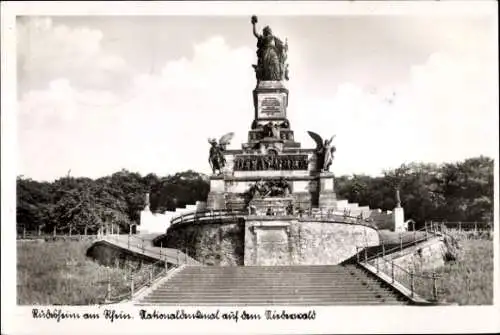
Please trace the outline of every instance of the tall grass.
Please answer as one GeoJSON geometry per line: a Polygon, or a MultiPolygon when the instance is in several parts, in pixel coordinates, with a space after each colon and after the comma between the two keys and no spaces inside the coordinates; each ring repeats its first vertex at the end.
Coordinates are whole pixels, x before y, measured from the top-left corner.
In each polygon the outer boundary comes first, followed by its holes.
{"type": "MultiPolygon", "coordinates": [[[[462,305],[484,305],[493,303],[493,241],[489,240],[465,240],[459,242],[458,258],[445,264],[445,266],[435,271],[442,276],[438,290],[441,299],[446,302],[462,305]]],[[[432,290],[431,282],[427,281],[418,284],[425,286],[424,290],[428,291],[432,290]]]]}
{"type": "Polygon", "coordinates": [[[127,289],[127,271],[122,269],[114,269],[99,265],[86,257],[86,250],[91,245],[91,241],[55,241],[51,242],[17,242],[17,302],[21,305],[85,305],[102,303],[106,296],[109,278],[113,284],[113,290],[122,292],[127,289]]]}

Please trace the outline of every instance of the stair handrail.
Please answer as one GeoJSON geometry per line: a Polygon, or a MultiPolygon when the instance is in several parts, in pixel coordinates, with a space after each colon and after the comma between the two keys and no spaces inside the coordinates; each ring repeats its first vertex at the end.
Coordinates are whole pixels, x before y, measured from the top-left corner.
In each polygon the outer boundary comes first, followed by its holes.
{"type": "MultiPolygon", "coordinates": [[[[427,233],[423,237],[419,238],[415,238],[408,242],[403,242],[403,234],[401,233],[399,234],[400,238],[399,241],[400,241],[399,245],[393,248],[389,249],[385,249],[385,243],[382,243],[381,245],[383,249],[382,251],[368,257],[367,255],[367,260],[372,260],[376,258],[383,257],[387,255],[397,251],[401,251],[409,246],[413,246],[421,242],[428,241],[429,239],[441,236],[439,232],[435,231],[428,230],[424,227],[413,231],[415,235],[419,232],[425,231],[427,233]]],[[[365,245],[365,253],[368,245],[365,245]]]]}
{"type": "MultiPolygon", "coordinates": [[[[416,273],[414,268],[410,270],[408,270],[394,263],[394,260],[391,259],[390,261],[383,257],[368,259],[363,260],[358,257],[357,262],[361,264],[368,264],[374,266],[376,270],[376,275],[380,271],[391,277],[392,283],[393,284],[397,281],[403,286],[407,288],[411,293],[412,299],[416,293],[415,280],[416,278],[420,278],[424,280],[432,280],[432,288],[431,297],[429,298],[428,292],[420,295],[424,296],[428,301],[435,302],[439,301],[438,288],[438,281],[442,281],[442,276],[434,271],[433,271],[431,275],[421,274],[416,273]],[[398,269],[400,272],[409,277],[409,285],[406,285],[400,282],[400,280],[396,280],[395,269],[398,269]],[[390,266],[380,268],[379,260],[390,266]],[[383,269],[390,269],[390,274],[383,270],[383,269]],[[375,260],[374,265],[369,262],[375,260]]],[[[356,247],[357,249],[364,247],[356,247]]]]}
{"type": "MultiPolygon", "coordinates": [[[[415,233],[421,231],[426,231],[424,238],[415,239],[412,241],[405,244],[402,243],[402,232],[400,235],[400,246],[387,250],[386,251],[383,243],[382,245],[383,251],[369,257],[367,256],[367,246],[356,246],[357,263],[366,264],[370,264],[371,261],[375,261],[376,271],[379,271],[379,259],[388,264],[390,263],[385,257],[393,252],[404,250],[403,245],[406,247],[415,245],[423,241],[426,241],[437,236],[443,236],[444,234],[435,229],[428,230],[426,226],[418,230],[414,230],[415,233]],[[364,250],[364,258],[360,256],[360,250],[364,250]]],[[[409,271],[395,264],[392,258],[390,262],[391,273],[386,275],[390,275],[394,283],[394,269],[399,269],[402,273],[407,274],[410,278],[410,287],[409,289],[412,295],[415,293],[414,282],[415,278],[420,278],[426,280],[432,280],[432,296],[431,301],[438,301],[437,282],[442,277],[434,271],[431,275],[419,274],[415,273],[414,269],[409,271]]]]}
{"type": "Polygon", "coordinates": [[[111,304],[133,298],[135,292],[147,286],[151,286],[156,281],[163,277],[170,271],[178,266],[176,264],[169,269],[166,260],[158,260],[158,261],[141,267],[135,271],[131,268],[130,272],[127,276],[129,281],[128,288],[116,294],[113,293],[111,278],[108,277],[107,291],[104,300],[104,304],[111,304]]]}
{"type": "Polygon", "coordinates": [[[170,252],[175,250],[176,253],[179,254],[180,250],[171,248],[164,248],[160,247],[158,252],[156,248],[151,248],[146,246],[145,239],[134,235],[128,235],[127,243],[119,239],[119,236],[106,235],[103,239],[112,241],[116,244],[124,247],[128,250],[134,251],[134,249],[137,249],[147,256],[149,254],[157,256],[161,259],[164,258],[164,261],[174,264],[197,264],[198,262],[192,258],[186,253],[183,252],[185,256],[177,257],[173,256],[170,252]],[[132,248],[133,244],[131,244],[130,239],[136,239],[141,241],[141,244],[136,246],[137,247],[132,248]],[[177,260],[181,259],[183,261],[181,263],[175,262],[176,258],[177,260]]]}

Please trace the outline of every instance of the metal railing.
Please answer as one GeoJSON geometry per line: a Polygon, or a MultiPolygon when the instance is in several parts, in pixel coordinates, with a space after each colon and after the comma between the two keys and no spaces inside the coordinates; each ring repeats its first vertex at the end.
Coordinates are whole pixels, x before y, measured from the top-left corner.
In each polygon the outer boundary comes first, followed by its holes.
{"type": "MultiPolygon", "coordinates": [[[[369,256],[367,247],[359,246],[356,247],[356,261],[360,264],[370,264],[375,270],[375,274],[383,273],[390,277],[391,284],[398,283],[408,289],[411,298],[418,296],[423,298],[431,302],[435,302],[439,301],[439,292],[438,287],[442,278],[443,277],[435,272],[428,273],[417,273],[416,268],[406,269],[396,264],[393,258],[386,260],[386,256],[390,255],[396,252],[402,252],[408,247],[416,245],[438,236],[442,236],[441,230],[436,226],[426,226],[418,230],[414,230],[413,239],[408,242],[403,242],[403,234],[400,234],[399,243],[396,247],[386,248],[385,243],[381,244],[382,251],[369,256]],[[421,237],[417,238],[417,232],[426,233],[421,237]]],[[[411,236],[409,233],[405,236],[411,236]]]]}
{"type": "Polygon", "coordinates": [[[141,237],[128,234],[125,242],[125,235],[105,235],[101,238],[108,241],[132,252],[139,252],[148,257],[155,258],[168,263],[179,265],[183,264],[188,265],[195,265],[199,263],[188,255],[187,248],[183,250],[168,248],[164,248],[161,243],[159,248],[157,247],[151,247],[152,242],[141,237]]]}
{"type": "Polygon", "coordinates": [[[375,274],[382,272],[389,276],[391,280],[391,284],[395,284],[397,282],[408,289],[411,298],[415,298],[417,295],[429,301],[434,302],[439,301],[438,286],[441,286],[441,282],[442,276],[433,271],[431,274],[417,273],[416,268],[406,269],[396,264],[393,259],[389,260],[383,257],[379,257],[366,261],[361,261],[360,264],[368,264],[375,268],[375,274]]]}
{"type": "Polygon", "coordinates": [[[467,222],[459,221],[455,222],[441,221],[426,221],[425,224],[426,226],[431,227],[438,230],[442,233],[453,237],[459,240],[466,240],[489,239],[493,239],[493,224],[490,222],[467,222]]]}
{"type": "Polygon", "coordinates": [[[229,220],[236,220],[246,214],[242,211],[230,210],[224,209],[219,210],[207,210],[188,213],[183,214],[176,217],[171,220],[171,226],[186,223],[197,223],[218,221],[229,220]]]}
{"type": "Polygon", "coordinates": [[[126,231],[117,224],[107,224],[103,224],[103,225],[97,229],[95,227],[83,226],[69,226],[59,227],[57,226],[49,227],[42,225],[35,228],[31,227],[26,228],[26,224],[17,224],[17,239],[24,239],[46,238],[69,237],[92,236],[97,236],[105,234],[119,234],[126,231]]]}
{"type": "MultiPolygon", "coordinates": [[[[335,221],[354,224],[360,224],[372,226],[374,221],[369,218],[364,217],[362,212],[358,216],[351,215],[349,211],[344,211],[320,209],[313,209],[312,208],[305,210],[296,210],[292,213],[286,215],[286,211],[281,211],[279,216],[292,216],[302,220],[327,221],[335,221]]],[[[205,222],[232,221],[242,218],[248,215],[254,215],[242,210],[220,209],[218,210],[206,210],[182,214],[176,217],[171,220],[171,226],[174,226],[187,223],[200,224],[205,222]]],[[[260,215],[264,217],[272,217],[277,215],[260,215]]]]}
{"type": "Polygon", "coordinates": [[[95,238],[100,235],[96,232],[91,232],[87,233],[86,230],[83,234],[75,230],[70,230],[64,229],[63,232],[55,228],[50,232],[44,231],[40,228],[36,230],[29,230],[24,227],[18,227],[16,237],[16,239],[21,240],[31,240],[40,239],[51,240],[69,238],[74,239],[95,238]]]}
{"type": "Polygon", "coordinates": [[[129,265],[129,273],[127,279],[127,289],[123,289],[123,280],[113,281],[110,276],[108,279],[105,303],[114,303],[133,298],[134,294],[143,288],[150,286],[155,282],[167,275],[167,273],[183,265],[188,265],[199,264],[195,260],[188,256],[187,249],[183,252],[178,249],[163,248],[161,244],[159,248],[150,248],[147,240],[143,238],[128,234],[126,241],[124,239],[125,235],[103,235],[102,239],[133,252],[140,252],[144,255],[150,257],[159,258],[154,263],[142,265],[135,269],[129,265]]]}
{"type": "Polygon", "coordinates": [[[138,270],[134,270],[130,266],[130,272],[127,277],[127,288],[123,290],[123,282],[112,282],[110,275],[108,278],[106,294],[104,300],[105,304],[117,303],[126,300],[131,300],[138,291],[146,287],[153,285],[153,283],[167,275],[168,272],[177,268],[177,265],[168,268],[167,263],[162,260],[157,261],[157,262],[140,267],[138,270]]]}

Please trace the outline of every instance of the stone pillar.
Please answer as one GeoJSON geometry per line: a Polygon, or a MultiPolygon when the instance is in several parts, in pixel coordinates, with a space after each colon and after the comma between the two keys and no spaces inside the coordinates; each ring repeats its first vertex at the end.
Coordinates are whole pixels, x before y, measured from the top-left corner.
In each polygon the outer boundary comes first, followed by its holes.
{"type": "Polygon", "coordinates": [[[399,188],[396,188],[396,195],[395,193],[396,201],[396,206],[393,211],[393,230],[396,232],[401,232],[409,230],[405,223],[404,216],[404,210],[401,206],[400,193],[399,188]]]}
{"type": "Polygon", "coordinates": [[[320,174],[318,187],[319,193],[319,197],[318,204],[319,208],[326,208],[324,209],[334,208],[336,204],[336,195],[334,191],[334,178],[333,173],[329,172],[323,172],[320,174]]]}
{"type": "Polygon", "coordinates": [[[210,177],[210,192],[207,198],[207,209],[225,209],[225,200],[224,196],[225,192],[225,180],[221,177],[210,177]]]}
{"type": "Polygon", "coordinates": [[[145,206],[144,211],[150,211],[150,196],[149,191],[147,194],[146,192],[145,199],[145,206]]]}
{"type": "Polygon", "coordinates": [[[404,209],[401,207],[395,207],[392,214],[393,216],[394,231],[397,232],[402,232],[407,230],[404,219],[404,209]]]}
{"type": "Polygon", "coordinates": [[[396,208],[400,208],[401,206],[400,193],[399,189],[396,189],[396,208]]]}

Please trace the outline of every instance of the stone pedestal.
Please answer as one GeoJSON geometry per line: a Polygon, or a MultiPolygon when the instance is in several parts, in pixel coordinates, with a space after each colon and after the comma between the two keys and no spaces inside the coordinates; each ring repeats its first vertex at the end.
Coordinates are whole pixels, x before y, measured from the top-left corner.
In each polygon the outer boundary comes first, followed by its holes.
{"type": "Polygon", "coordinates": [[[321,172],[319,178],[319,185],[318,208],[324,208],[331,209],[335,208],[337,199],[336,200],[336,195],[334,191],[334,178],[333,173],[329,172],[321,172]]]}
{"type": "Polygon", "coordinates": [[[286,109],[288,105],[288,91],[282,82],[278,81],[261,81],[254,90],[253,93],[255,112],[255,118],[257,121],[266,120],[286,119],[286,109]]]}
{"type": "Polygon", "coordinates": [[[394,231],[397,232],[403,232],[408,230],[408,227],[406,227],[404,217],[404,211],[402,207],[397,207],[393,209],[393,213],[394,231]]]}
{"type": "Polygon", "coordinates": [[[290,230],[289,227],[290,221],[270,220],[270,218],[248,217],[245,229],[245,251],[244,262],[246,266],[251,265],[267,266],[278,265],[289,265],[292,263],[290,250],[289,239],[290,230]]]}
{"type": "Polygon", "coordinates": [[[224,193],[209,192],[207,199],[207,204],[206,208],[216,210],[222,209],[226,209],[225,197],[224,193]]]}

